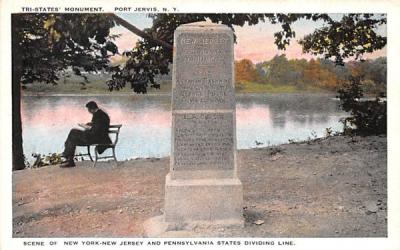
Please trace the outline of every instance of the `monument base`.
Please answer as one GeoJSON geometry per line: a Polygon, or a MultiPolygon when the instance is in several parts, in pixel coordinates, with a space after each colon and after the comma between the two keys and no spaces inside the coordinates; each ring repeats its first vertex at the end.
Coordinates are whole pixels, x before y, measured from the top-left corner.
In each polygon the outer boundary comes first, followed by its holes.
{"type": "Polygon", "coordinates": [[[192,236],[194,229],[201,231],[205,229],[232,227],[242,227],[244,224],[242,202],[243,204],[243,198],[242,184],[238,178],[194,179],[171,179],[170,173],[166,177],[164,215],[152,218],[145,222],[144,228],[147,237],[157,237],[180,236],[178,237],[192,236]]]}

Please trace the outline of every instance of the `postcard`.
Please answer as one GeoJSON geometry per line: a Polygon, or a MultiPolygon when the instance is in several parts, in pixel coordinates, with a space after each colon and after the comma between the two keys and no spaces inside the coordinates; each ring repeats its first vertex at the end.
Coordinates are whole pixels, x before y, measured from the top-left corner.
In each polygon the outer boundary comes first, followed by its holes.
{"type": "Polygon", "coordinates": [[[122,2],[90,1],[29,1],[1,2],[1,142],[1,200],[1,249],[133,249],[223,247],[235,249],[333,249],[374,248],[398,249],[400,245],[399,209],[398,128],[399,87],[397,77],[399,47],[397,34],[399,4],[393,1],[331,1],[324,3],[317,1],[206,1],[126,1],[122,2]]]}

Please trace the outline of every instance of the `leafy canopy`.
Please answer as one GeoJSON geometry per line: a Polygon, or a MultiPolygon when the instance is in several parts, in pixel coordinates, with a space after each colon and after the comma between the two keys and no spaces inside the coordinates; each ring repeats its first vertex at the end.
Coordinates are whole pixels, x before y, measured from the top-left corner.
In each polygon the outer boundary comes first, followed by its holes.
{"type": "Polygon", "coordinates": [[[340,20],[333,19],[329,14],[203,14],[150,14],[154,24],[142,32],[145,38],[138,41],[135,47],[131,50],[123,53],[128,59],[125,65],[110,66],[109,57],[118,53],[118,49],[114,42],[115,36],[110,35],[110,29],[119,23],[115,15],[105,14],[16,14],[18,18],[13,27],[16,37],[14,45],[23,58],[23,70],[22,83],[43,82],[56,84],[59,73],[71,67],[75,74],[80,75],[85,78],[81,71],[90,72],[104,70],[112,72],[112,79],[107,82],[110,90],[118,90],[129,84],[133,91],[139,93],[146,93],[149,87],[160,88],[159,84],[155,80],[155,76],[159,74],[167,74],[169,70],[169,65],[172,61],[172,50],[173,40],[174,31],[179,25],[187,23],[208,20],[226,25],[234,30],[234,26],[255,25],[261,22],[268,22],[281,25],[281,30],[275,33],[275,43],[278,49],[284,50],[297,35],[291,26],[296,22],[302,19],[313,21],[323,21],[323,27],[304,37],[299,40],[304,52],[322,56],[326,59],[334,60],[338,64],[343,64],[344,59],[352,57],[362,60],[362,55],[383,48],[386,44],[386,38],[377,33],[376,29],[380,26],[386,24],[386,16],[378,14],[344,14],[340,20]]]}
{"type": "Polygon", "coordinates": [[[110,56],[118,53],[117,47],[112,40],[116,37],[110,36],[110,29],[115,25],[113,19],[105,15],[91,14],[14,14],[13,30],[14,34],[13,44],[16,55],[21,57],[22,61],[22,73],[21,82],[24,84],[36,82],[56,83],[59,78],[59,72],[71,67],[75,75],[80,75],[86,79],[81,73],[82,70],[88,72],[98,71],[104,69],[108,70],[110,56]]]}
{"type": "MultiPolygon", "coordinates": [[[[362,14],[346,14],[339,20],[335,20],[327,14],[154,14],[150,15],[153,20],[153,26],[144,30],[148,35],[173,45],[173,32],[179,25],[187,23],[208,20],[226,25],[234,30],[234,26],[255,25],[261,22],[268,22],[281,25],[281,31],[275,32],[275,43],[278,48],[284,51],[296,34],[292,27],[295,22],[303,19],[313,21],[324,21],[323,27],[306,36],[299,41],[305,53],[311,53],[315,55],[321,55],[327,59],[333,60],[338,64],[343,65],[343,60],[352,57],[356,59],[361,59],[363,54],[382,49],[386,44],[386,38],[378,34],[375,29],[386,23],[386,15],[362,14]]],[[[168,66],[172,61],[172,52],[170,48],[145,39],[139,41],[131,51],[122,53],[129,58],[124,67],[116,66],[112,69],[115,73],[108,84],[110,90],[119,89],[125,87],[126,83],[130,83],[132,89],[138,93],[146,93],[148,87],[160,88],[159,84],[155,82],[154,77],[158,74],[168,74],[168,66]]]]}

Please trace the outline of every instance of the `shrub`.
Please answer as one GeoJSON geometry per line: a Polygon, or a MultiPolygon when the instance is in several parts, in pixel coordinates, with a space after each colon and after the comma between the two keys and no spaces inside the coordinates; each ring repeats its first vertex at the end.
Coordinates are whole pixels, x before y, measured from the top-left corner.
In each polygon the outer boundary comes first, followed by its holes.
{"type": "Polygon", "coordinates": [[[349,81],[338,91],[338,97],[341,103],[340,105],[344,111],[349,112],[351,116],[343,119],[344,129],[345,134],[370,135],[387,134],[387,101],[381,98],[385,96],[382,93],[373,100],[362,100],[363,95],[363,91],[361,87],[361,77],[351,77],[349,81]]]}

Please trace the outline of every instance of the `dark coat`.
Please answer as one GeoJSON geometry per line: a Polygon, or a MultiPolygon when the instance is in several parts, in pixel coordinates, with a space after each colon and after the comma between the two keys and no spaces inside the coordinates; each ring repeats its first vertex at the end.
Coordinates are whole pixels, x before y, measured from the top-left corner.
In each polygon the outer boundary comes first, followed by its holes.
{"type": "MultiPolygon", "coordinates": [[[[110,140],[109,133],[110,119],[107,113],[106,113],[100,109],[99,109],[93,114],[92,121],[88,124],[91,125],[91,129],[85,131],[87,135],[87,137],[90,142],[90,144],[108,144],[112,143],[111,138],[110,140]]],[[[108,147],[106,146],[98,146],[98,151],[100,154],[104,152],[108,147]]]]}

